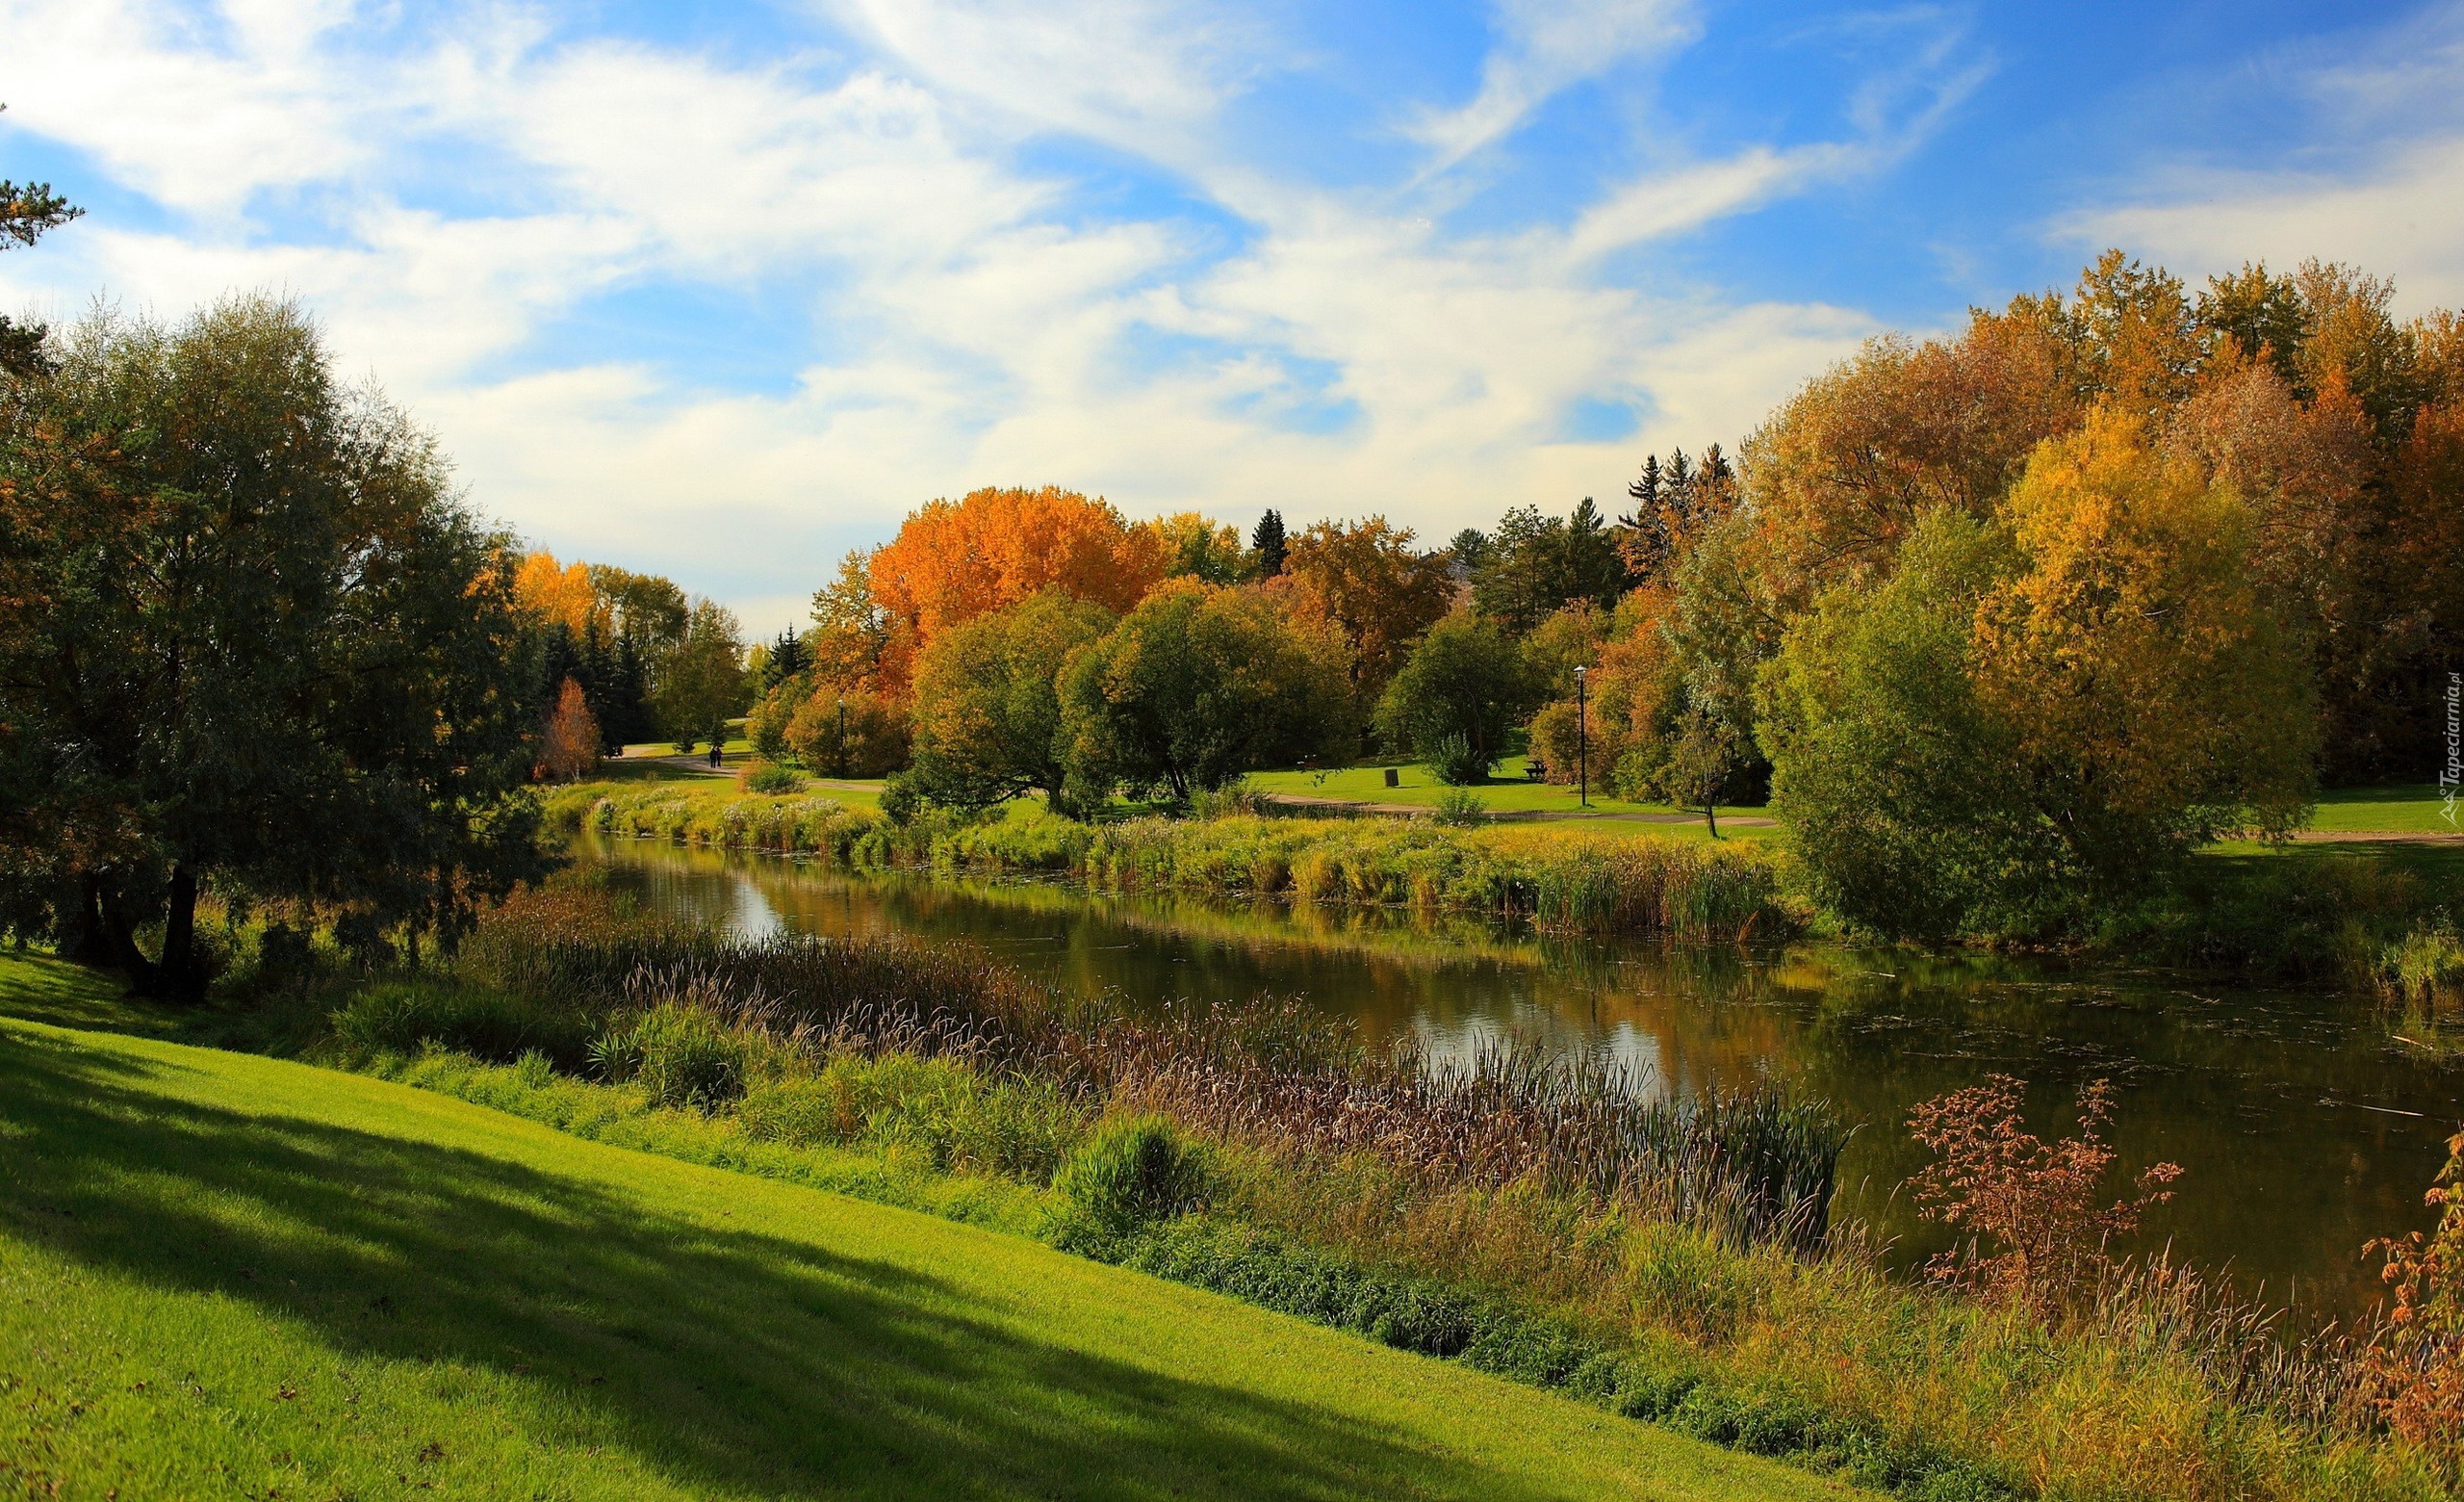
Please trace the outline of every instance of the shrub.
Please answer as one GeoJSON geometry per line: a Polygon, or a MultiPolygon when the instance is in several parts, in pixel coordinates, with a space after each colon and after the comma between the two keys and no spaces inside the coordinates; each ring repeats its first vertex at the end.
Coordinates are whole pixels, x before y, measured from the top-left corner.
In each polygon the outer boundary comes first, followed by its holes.
{"type": "Polygon", "coordinates": [[[1936,1258],[1935,1277],[1992,1296],[2016,1297],[2048,1317],[2070,1308],[2113,1266],[2108,1243],[2133,1231],[2146,1208],[2171,1197],[2163,1186],[2180,1176],[2178,1165],[2159,1162],[2137,1176],[2135,1197],[2099,1209],[2100,1185],[2116,1155],[2101,1135],[2113,1113],[2111,1083],[2099,1079],[2083,1087],[2077,1097],[2078,1134],[2049,1144],[2021,1129],[2024,1081],[1995,1074],[1984,1084],[1947,1094],[1919,1105],[1910,1118],[1915,1136],[1938,1159],[1909,1181],[1923,1213],[1994,1244],[1990,1252],[1973,1243],[1936,1258]]]}
{"type": "Polygon", "coordinates": [[[1486,805],[1483,799],[1464,787],[1454,786],[1440,794],[1434,805],[1432,816],[1438,823],[1450,826],[1468,826],[1479,824],[1485,820],[1486,805]]]}
{"type": "Polygon", "coordinates": [[[364,986],[331,1016],[332,1035],[346,1054],[364,1058],[384,1054],[413,1054],[430,1046],[454,1050],[493,1063],[511,1063],[532,1050],[578,1063],[584,1054],[582,1022],[550,1008],[495,990],[442,981],[393,980],[364,986]]]}
{"type": "Polygon", "coordinates": [[[806,786],[806,779],[793,769],[774,764],[746,765],[739,770],[736,781],[739,791],[769,795],[801,793],[806,786]]]}
{"type": "Polygon", "coordinates": [[[1152,1222],[1170,1219],[1202,1208],[1214,1195],[1219,1178],[1209,1152],[1168,1118],[1147,1115],[1116,1121],[1099,1129],[1064,1166],[1054,1183],[1070,1211],[1064,1242],[1086,1243],[1089,1230],[1101,1239],[1124,1237],[1152,1222]]]}
{"type": "Polygon", "coordinates": [[[748,1049],[743,1039],[716,1018],[699,1008],[665,1001],[629,1023],[604,1033],[589,1051],[595,1071],[612,1082],[629,1079],[640,1085],[653,1106],[695,1109],[706,1113],[744,1095],[748,1049]]]}
{"type": "Polygon", "coordinates": [[[1457,788],[1487,783],[1493,759],[1486,750],[1477,746],[1467,737],[1457,731],[1440,738],[1429,749],[1429,766],[1442,783],[1457,788]]]}
{"type": "Polygon", "coordinates": [[[2364,1253],[2383,1255],[2382,1280],[2391,1287],[2394,1306],[2383,1313],[2363,1360],[2362,1391],[2374,1411],[2397,1435],[2434,1453],[2452,1479],[2464,1458],[2464,1132],[2449,1139],[2450,1156],[2425,1200],[2441,1213],[2435,1230],[2426,1238],[2419,1231],[2371,1242],[2364,1253]]]}
{"type": "Polygon", "coordinates": [[[2433,1013],[2443,1005],[2464,1004],[2464,945],[2451,917],[2443,911],[2416,925],[2400,939],[2381,947],[2375,971],[2379,987],[2397,1002],[2433,1013]]]}

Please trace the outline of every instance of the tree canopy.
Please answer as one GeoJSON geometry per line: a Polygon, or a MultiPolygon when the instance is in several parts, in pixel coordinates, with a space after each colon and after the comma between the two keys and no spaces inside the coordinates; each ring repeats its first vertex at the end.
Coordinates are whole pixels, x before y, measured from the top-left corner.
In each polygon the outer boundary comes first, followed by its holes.
{"type": "Polygon", "coordinates": [[[98,314],[56,344],[53,373],[0,382],[0,497],[9,587],[0,588],[0,771],[8,786],[0,852],[16,921],[47,921],[73,951],[107,955],[153,990],[194,997],[208,978],[192,931],[198,893],[301,904],[453,935],[476,902],[541,869],[526,795],[538,708],[526,670],[510,545],[456,505],[434,444],[372,393],[340,387],[315,326],[292,303],[235,298],[174,326],[98,314]],[[159,962],[137,948],[136,930],[165,924],[159,962]]]}

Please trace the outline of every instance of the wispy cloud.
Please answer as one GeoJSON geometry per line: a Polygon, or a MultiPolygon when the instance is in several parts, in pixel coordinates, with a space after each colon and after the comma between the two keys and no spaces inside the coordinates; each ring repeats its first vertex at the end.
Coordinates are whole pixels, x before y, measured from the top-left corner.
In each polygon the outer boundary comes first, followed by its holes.
{"type": "Polygon", "coordinates": [[[2279,108],[2304,122],[2303,140],[2272,167],[2162,158],[2135,164],[2135,187],[2053,220],[2051,234],[2074,245],[2119,245],[2167,261],[2181,272],[2215,273],[2259,259],[2283,268],[2309,257],[2350,262],[2396,279],[2400,305],[2414,309],[2464,303],[2464,4],[2450,4],[2420,13],[2371,43],[2323,60],[2310,50],[2275,58],[2267,72],[2281,81],[2279,108]]]}
{"type": "Polygon", "coordinates": [[[1482,65],[1479,91],[1470,102],[1450,111],[1424,113],[1409,133],[1436,149],[1426,174],[1444,170],[1516,131],[1538,106],[1567,88],[1616,68],[1673,53],[1692,39],[1698,26],[1689,0],[1495,0],[1494,43],[1482,65]]]}
{"type": "MultiPolygon", "coordinates": [[[[444,436],[481,505],[560,550],[661,569],[743,606],[757,630],[784,625],[843,547],[882,535],[914,503],[981,483],[1065,481],[1147,512],[1198,505],[1240,520],[1270,504],[1300,515],[1382,509],[1438,533],[1530,500],[1557,505],[1617,484],[1637,445],[1734,438],[1795,381],[1872,330],[1869,317],[1820,302],[1725,301],[1698,285],[1603,272],[1604,252],[1681,232],[1862,168],[1921,136],[1954,93],[1938,65],[1835,142],[1750,144],[1697,160],[1662,148],[1651,173],[1601,189],[1571,220],[1460,235],[1399,209],[1426,163],[1457,162],[1514,133],[1555,92],[1683,46],[1697,24],[1680,5],[1502,5],[1472,102],[1415,116],[1427,155],[1390,181],[1339,183],[1257,162],[1228,124],[1247,97],[1296,68],[1301,45],[1231,9],[1168,0],[1107,0],[1065,13],[1021,0],[833,0],[809,48],[764,58],[600,34],[484,3],[423,13],[257,0],[213,7],[109,0],[69,7],[1,0],[0,138],[56,142],[161,213],[142,227],[97,215],[0,266],[0,297],[69,316],[94,288],[172,313],[237,287],[288,289],[320,310],[346,365],[376,374],[444,436]],[[1176,194],[1124,205],[1029,149],[1047,137],[1086,142],[1168,176],[1176,194]],[[769,341],[791,378],[756,392],[708,376],[694,353],[727,338],[769,341]],[[1568,409],[1604,397],[1637,412],[1640,430],[1620,442],[1568,441],[1568,409]],[[592,321],[669,320],[662,358],[619,335],[578,349],[559,331],[592,321]],[[761,324],[697,324],[693,299],[758,298],[761,324]]],[[[1390,132],[1392,110],[1342,128],[1390,132]]]]}

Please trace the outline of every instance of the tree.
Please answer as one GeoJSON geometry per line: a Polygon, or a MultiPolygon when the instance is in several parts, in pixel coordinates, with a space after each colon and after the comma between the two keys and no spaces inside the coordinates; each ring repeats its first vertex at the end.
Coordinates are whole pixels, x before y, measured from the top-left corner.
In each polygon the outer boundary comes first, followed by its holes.
{"type": "MultiPolygon", "coordinates": [[[[42,234],[79,218],[84,211],[67,203],[46,183],[25,183],[0,179],[0,250],[33,246],[42,234]]],[[[43,349],[47,331],[41,324],[18,325],[0,314],[0,376],[29,377],[42,374],[45,362],[43,349]]]]}
{"type": "Polygon", "coordinates": [[[1255,571],[1259,579],[1270,579],[1280,576],[1285,570],[1288,547],[1285,525],[1278,512],[1270,508],[1265,511],[1252,532],[1251,547],[1256,558],[1255,571]]]}
{"type": "Polygon", "coordinates": [[[1054,807],[1065,806],[1058,681],[1071,654],[1105,635],[1116,619],[1100,606],[1049,591],[946,632],[918,659],[915,683],[912,758],[915,789],[931,801],[966,809],[986,808],[1039,788],[1054,807]]]}
{"type": "Polygon", "coordinates": [[[800,634],[791,629],[783,631],[770,643],[760,669],[760,679],[757,686],[759,692],[767,693],[786,682],[801,677],[810,667],[810,660],[800,634]]]}
{"type": "Polygon", "coordinates": [[[716,745],[726,740],[725,722],[747,708],[740,629],[732,612],[707,599],[694,602],[680,642],[668,654],[654,690],[653,708],[664,735],[688,753],[696,740],[706,740],[716,745]]]}
{"type": "Polygon", "coordinates": [[[1237,528],[1215,522],[1195,512],[1184,512],[1140,525],[1153,533],[1162,557],[1164,577],[1189,577],[1212,584],[1228,584],[1240,581],[1248,570],[1237,528]]]}
{"type": "Polygon", "coordinates": [[[235,298],[172,327],[100,314],[69,333],[49,375],[0,381],[0,868],[21,922],[40,899],[64,950],[122,965],[143,990],[193,999],[209,979],[193,928],[198,896],[303,903],[366,927],[459,934],[475,905],[543,870],[527,782],[538,722],[528,685],[510,539],[483,529],[455,503],[436,446],[375,395],[339,388],[316,328],[292,303],[235,298]],[[138,948],[137,930],[161,923],[159,958],[138,948]]]}
{"type": "Polygon", "coordinates": [[[1737,497],[1733,470],[1716,443],[1708,447],[1698,468],[1678,449],[1664,468],[1656,455],[1647,455],[1639,478],[1627,487],[1634,508],[1619,519],[1615,542],[1630,576],[1637,582],[1667,581],[1705,532],[1734,512],[1737,497]]]}
{"type": "Polygon", "coordinates": [[[2044,446],[2013,495],[2007,527],[1939,510],[1919,524],[1891,577],[1877,588],[1836,587],[1788,631],[1781,655],[1765,671],[1758,735],[1774,765],[1774,801],[1825,904],[1882,932],[2037,934],[2073,930],[2142,893],[2196,845],[2235,828],[2282,837],[2305,817],[2316,723],[2298,641],[2247,570],[2249,519],[2235,494],[2149,451],[2131,416],[2105,410],[2075,436],[2044,446]]]}
{"type": "Polygon", "coordinates": [[[1211,588],[1188,580],[1161,585],[1105,635],[1070,657],[1061,678],[1062,745],[1073,796],[1091,803],[1121,785],[1185,801],[1194,790],[1218,790],[1253,767],[1343,759],[1356,732],[1346,686],[1346,650],[1339,636],[1295,620],[1260,590],[1211,588]]]}
{"type": "Polygon", "coordinates": [[[1466,611],[1456,611],[1438,622],[1424,635],[1379,700],[1376,721],[1380,734],[1391,745],[1404,747],[1433,764],[1448,738],[1459,737],[1471,750],[1470,761],[1485,769],[1505,753],[1507,734],[1531,708],[1533,683],[1518,646],[1493,623],[1466,611]]]}
{"type": "Polygon", "coordinates": [[[1413,550],[1414,531],[1390,526],[1381,515],[1358,523],[1321,521],[1291,541],[1285,570],[1299,608],[1336,628],[1348,645],[1354,689],[1361,706],[1373,705],[1417,637],[1446,612],[1452,591],[1447,558],[1413,550]]]}
{"type": "Polygon", "coordinates": [[[547,718],[541,734],[537,776],[563,781],[575,781],[597,766],[601,746],[601,729],[588,708],[580,685],[570,678],[564,679],[554,709],[547,718]]]}
{"type": "Polygon", "coordinates": [[[1651,788],[1679,808],[1699,807],[1705,812],[1709,836],[1717,840],[1716,807],[1732,782],[1750,764],[1745,741],[1735,726],[1698,704],[1688,705],[1673,735],[1664,738],[1664,754],[1650,775],[1651,788]]]}
{"type": "Polygon", "coordinates": [[[909,515],[893,541],[873,553],[865,568],[870,601],[882,613],[887,633],[879,667],[880,687],[893,698],[905,698],[913,658],[946,629],[1051,588],[1120,612],[1133,605],[1163,578],[1167,562],[1164,540],[1155,529],[1131,527],[1108,502],[1049,486],[1039,489],[979,489],[955,502],[936,501],[909,515]]]}
{"type": "Polygon", "coordinates": [[[1474,606],[1519,635],[1571,602],[1588,600],[1604,609],[1611,609],[1630,582],[1616,541],[1588,497],[1566,518],[1544,517],[1534,506],[1508,511],[1489,540],[1486,560],[1474,576],[1474,606]]]}
{"type": "Polygon", "coordinates": [[[879,695],[864,689],[839,689],[825,686],[797,705],[783,731],[784,743],[808,768],[820,775],[863,778],[885,777],[908,765],[911,731],[904,712],[879,695]]]}

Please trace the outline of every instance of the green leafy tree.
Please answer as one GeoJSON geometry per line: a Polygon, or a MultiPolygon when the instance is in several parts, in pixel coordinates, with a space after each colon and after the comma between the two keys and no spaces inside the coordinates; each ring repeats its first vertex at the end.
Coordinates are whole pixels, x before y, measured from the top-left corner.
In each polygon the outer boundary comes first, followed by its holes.
{"type": "Polygon", "coordinates": [[[143,990],[193,999],[210,979],[194,928],[199,895],[313,903],[353,933],[459,934],[477,904],[542,870],[526,782],[539,722],[513,589],[514,547],[460,508],[434,443],[373,394],[341,388],[314,325],[294,304],[236,298],[172,326],[101,314],[68,333],[41,376],[0,381],[0,876],[21,924],[40,903],[64,950],[123,966],[143,990]],[[138,947],[138,930],[160,924],[159,956],[138,947]]]}
{"type": "Polygon", "coordinates": [[[1447,759],[1442,754],[1450,738],[1459,738],[1467,753],[1458,768],[1479,782],[1505,749],[1507,735],[1534,706],[1534,683],[1520,648],[1496,624],[1464,610],[1441,619],[1422,638],[1380,698],[1376,718],[1378,733],[1390,745],[1407,748],[1434,766],[1447,759]]]}
{"type": "Polygon", "coordinates": [[[1354,741],[1346,646],[1332,631],[1303,628],[1257,590],[1210,588],[1186,580],[1160,585],[1110,632],[1071,657],[1061,677],[1063,754],[1074,798],[1092,801],[1120,785],[1186,801],[1193,791],[1220,790],[1253,767],[1343,759],[1354,741]]]}
{"type": "Polygon", "coordinates": [[[1048,590],[1018,605],[946,630],[918,657],[913,696],[913,785],[920,795],[938,804],[970,809],[988,807],[1037,788],[1054,807],[1065,807],[1065,767],[1061,753],[1059,679],[1070,656],[1110,632],[1116,618],[1100,605],[1048,590]]]}
{"type": "Polygon", "coordinates": [[[2300,642],[2248,571],[2250,519],[2236,494],[2147,451],[2132,418],[2101,409],[2077,435],[2042,446],[2011,498],[2007,523],[1937,512],[1920,521],[1890,578],[1874,590],[1835,589],[1793,627],[1764,679],[1762,742],[1774,764],[1774,800],[1823,899],[1856,920],[1887,932],[2027,934],[2075,930],[2137,898],[2200,843],[2236,829],[2280,838],[2306,817],[2317,720],[2300,642]]]}
{"type": "Polygon", "coordinates": [[[723,742],[727,720],[748,709],[741,630],[732,612],[712,601],[704,600],[694,603],[680,639],[660,664],[652,704],[663,734],[688,753],[696,741],[723,742]]]}
{"type": "Polygon", "coordinates": [[[1485,559],[1473,578],[1475,607],[1520,635],[1571,602],[1585,600],[1609,609],[1631,582],[1616,539],[1590,498],[1583,499],[1567,518],[1547,517],[1531,506],[1507,512],[1490,537],[1485,559]]]}
{"type": "MultiPolygon", "coordinates": [[[[80,217],[84,211],[69,204],[46,183],[19,183],[0,179],[0,250],[33,246],[43,234],[80,217]]],[[[44,324],[19,324],[0,314],[0,375],[21,376],[41,375],[45,362],[43,348],[47,332],[44,324]]]]}

